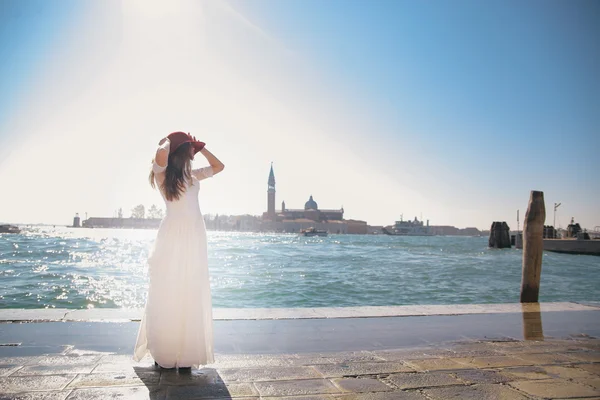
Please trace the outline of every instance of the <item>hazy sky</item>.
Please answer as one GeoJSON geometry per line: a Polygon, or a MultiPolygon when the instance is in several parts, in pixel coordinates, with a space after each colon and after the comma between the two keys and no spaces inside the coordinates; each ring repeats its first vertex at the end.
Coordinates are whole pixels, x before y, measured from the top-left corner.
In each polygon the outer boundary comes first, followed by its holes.
{"type": "Polygon", "coordinates": [[[239,0],[158,2],[153,1],[0,1],[0,222],[70,224],[75,213],[110,217],[122,206],[126,217],[138,203],[163,205],[159,194],[148,186],[147,175],[158,140],[174,130],[190,131],[227,165],[223,173],[201,185],[201,208],[204,213],[260,215],[267,208],[267,174],[273,161],[277,185],[276,207],[301,208],[311,194],[322,208],[345,208],[345,217],[366,220],[372,224],[390,224],[401,217],[429,219],[431,224],[488,229],[492,221],[503,220],[516,229],[516,211],[520,209],[521,227],[531,190],[544,190],[548,225],[552,223],[553,203],[561,202],[556,224],[565,228],[572,216],[586,228],[600,227],[600,184],[595,172],[600,165],[600,4],[596,1],[475,1],[239,0]]]}

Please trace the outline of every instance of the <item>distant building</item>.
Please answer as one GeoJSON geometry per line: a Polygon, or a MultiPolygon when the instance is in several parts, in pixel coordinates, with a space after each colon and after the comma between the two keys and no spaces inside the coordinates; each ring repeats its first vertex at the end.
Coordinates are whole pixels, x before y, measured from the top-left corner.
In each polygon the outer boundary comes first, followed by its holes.
{"type": "Polygon", "coordinates": [[[290,209],[286,207],[286,202],[282,200],[280,212],[275,209],[276,194],[274,173],[272,163],[268,179],[267,202],[267,211],[262,214],[263,223],[260,230],[267,231],[298,232],[302,229],[313,227],[319,229],[326,230],[331,233],[347,233],[364,234],[368,233],[368,226],[365,221],[351,220],[343,220],[344,211],[343,207],[339,209],[319,209],[318,205],[311,194],[309,198],[304,205],[304,209],[290,209]]]}
{"type": "MultiPolygon", "coordinates": [[[[267,195],[268,199],[268,205],[266,215],[264,219],[275,221],[276,220],[275,203],[275,196],[276,192],[275,187],[275,179],[274,175],[273,166],[271,162],[270,174],[269,174],[267,195]]],[[[285,203],[282,204],[285,206],[285,203]]]]}
{"type": "Polygon", "coordinates": [[[154,229],[159,227],[161,219],[149,218],[115,218],[95,217],[91,217],[83,221],[82,226],[85,228],[139,228],[154,229]]]}
{"type": "Polygon", "coordinates": [[[314,222],[343,221],[344,208],[338,209],[319,209],[317,203],[311,194],[303,209],[290,209],[286,208],[285,200],[283,201],[279,212],[275,210],[275,199],[276,193],[273,166],[271,165],[268,182],[267,199],[267,210],[263,215],[263,220],[277,222],[287,221],[306,220],[314,222]]]}
{"type": "Polygon", "coordinates": [[[368,225],[366,221],[354,220],[345,220],[345,221],[347,225],[347,233],[350,234],[365,234],[369,233],[368,225]]]}

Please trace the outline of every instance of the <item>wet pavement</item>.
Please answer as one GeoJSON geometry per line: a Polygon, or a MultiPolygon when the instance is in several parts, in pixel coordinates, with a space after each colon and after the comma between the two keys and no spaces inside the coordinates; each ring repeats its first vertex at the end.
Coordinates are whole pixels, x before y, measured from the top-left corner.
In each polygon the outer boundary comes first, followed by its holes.
{"type": "Polygon", "coordinates": [[[99,399],[108,398],[141,399],[290,399],[302,400],[474,399],[600,398],[600,333],[600,309],[576,308],[563,311],[541,311],[545,308],[533,306],[524,312],[394,317],[382,317],[244,320],[215,320],[215,364],[199,370],[168,370],[156,367],[149,356],[137,364],[130,357],[139,322],[60,322],[0,323],[0,399],[99,399]]]}
{"type": "MultiPolygon", "coordinates": [[[[597,311],[539,312],[461,315],[451,316],[427,316],[275,320],[223,320],[214,322],[215,338],[215,352],[223,354],[274,354],[331,351],[345,351],[376,350],[436,344],[450,341],[511,338],[519,340],[527,339],[564,338],[583,334],[600,338],[600,309],[597,311]]],[[[134,347],[139,322],[48,322],[44,323],[0,323],[0,343],[21,343],[18,347],[0,347],[0,357],[11,351],[35,353],[41,351],[49,353],[62,351],[60,347],[70,345],[80,349],[129,354],[134,347]]]]}

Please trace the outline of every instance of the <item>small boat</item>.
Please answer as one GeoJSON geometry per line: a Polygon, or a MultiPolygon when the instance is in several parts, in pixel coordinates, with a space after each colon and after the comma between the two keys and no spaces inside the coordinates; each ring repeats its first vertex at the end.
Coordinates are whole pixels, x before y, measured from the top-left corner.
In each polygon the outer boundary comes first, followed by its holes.
{"type": "Polygon", "coordinates": [[[17,226],[13,225],[0,225],[0,233],[10,233],[19,234],[21,231],[17,226]]]}
{"type": "Polygon", "coordinates": [[[311,228],[303,229],[299,232],[304,236],[310,237],[315,236],[326,236],[328,235],[327,231],[315,229],[314,227],[309,227],[311,228]]]}

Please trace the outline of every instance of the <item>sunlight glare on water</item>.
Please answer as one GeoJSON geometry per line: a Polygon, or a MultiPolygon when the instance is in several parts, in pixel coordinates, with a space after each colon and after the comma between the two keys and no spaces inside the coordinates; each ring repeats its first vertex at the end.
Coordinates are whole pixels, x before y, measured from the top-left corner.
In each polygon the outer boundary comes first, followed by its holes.
{"type": "MultiPolygon", "coordinates": [[[[215,232],[209,231],[209,266],[214,307],[324,307],[429,304],[501,303],[519,301],[522,251],[513,249],[487,249],[487,237],[402,237],[355,235],[334,235],[310,238],[292,234],[215,232]]],[[[2,308],[34,308],[45,307],[68,308],[132,308],[144,306],[148,282],[146,261],[156,234],[155,230],[45,228],[26,228],[21,235],[1,235],[0,240],[0,303],[2,308]]],[[[597,274],[598,258],[544,252],[540,301],[600,301],[600,281],[597,274]]]]}

